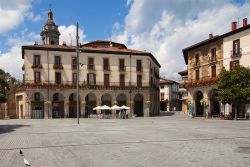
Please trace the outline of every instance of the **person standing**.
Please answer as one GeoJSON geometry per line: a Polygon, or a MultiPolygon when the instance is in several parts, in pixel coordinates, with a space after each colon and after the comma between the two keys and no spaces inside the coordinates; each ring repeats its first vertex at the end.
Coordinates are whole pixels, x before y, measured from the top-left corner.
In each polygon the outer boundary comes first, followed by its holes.
{"type": "Polygon", "coordinates": [[[192,103],[189,103],[189,114],[192,119],[193,117],[193,108],[192,103]]]}

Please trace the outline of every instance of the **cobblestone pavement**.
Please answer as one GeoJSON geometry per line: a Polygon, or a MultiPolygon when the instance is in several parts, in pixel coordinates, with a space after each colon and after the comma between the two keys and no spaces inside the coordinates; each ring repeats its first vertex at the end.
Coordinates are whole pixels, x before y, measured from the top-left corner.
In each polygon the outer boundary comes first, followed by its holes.
{"type": "Polygon", "coordinates": [[[141,167],[208,167],[245,167],[250,166],[250,121],[234,121],[198,119],[191,119],[180,115],[176,116],[168,116],[145,118],[139,118],[127,120],[80,119],[80,125],[76,125],[76,119],[21,120],[0,120],[0,167],[20,167],[25,166],[23,162],[23,157],[19,155],[19,149],[23,150],[24,156],[30,163],[33,167],[85,167],[128,167],[132,166],[141,167]]]}

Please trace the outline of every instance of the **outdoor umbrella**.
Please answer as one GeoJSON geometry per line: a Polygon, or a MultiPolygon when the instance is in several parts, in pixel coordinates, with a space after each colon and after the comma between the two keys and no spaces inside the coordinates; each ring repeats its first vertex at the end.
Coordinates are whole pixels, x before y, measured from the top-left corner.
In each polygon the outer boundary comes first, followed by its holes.
{"type": "Polygon", "coordinates": [[[124,105],[119,108],[123,109],[128,110],[131,108],[129,107],[128,107],[124,105]]]}
{"type": "Polygon", "coordinates": [[[96,106],[98,107],[93,108],[93,110],[101,110],[103,108],[100,106],[96,106]]]}
{"type": "Polygon", "coordinates": [[[119,106],[115,105],[110,108],[113,110],[120,110],[121,108],[119,106]]]}

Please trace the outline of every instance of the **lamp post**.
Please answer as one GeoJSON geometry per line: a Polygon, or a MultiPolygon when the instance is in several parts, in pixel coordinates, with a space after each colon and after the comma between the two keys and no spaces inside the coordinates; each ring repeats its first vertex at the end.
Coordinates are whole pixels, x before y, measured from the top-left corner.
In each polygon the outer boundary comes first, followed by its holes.
{"type": "Polygon", "coordinates": [[[79,124],[79,40],[78,27],[78,23],[77,21],[76,34],[76,43],[77,47],[76,45],[77,60],[77,124],[79,124]]]}

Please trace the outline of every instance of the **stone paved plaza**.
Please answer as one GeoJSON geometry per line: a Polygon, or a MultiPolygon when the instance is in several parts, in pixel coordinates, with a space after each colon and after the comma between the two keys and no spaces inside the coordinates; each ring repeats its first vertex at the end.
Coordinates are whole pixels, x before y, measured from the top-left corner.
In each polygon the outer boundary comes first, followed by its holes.
{"type": "Polygon", "coordinates": [[[25,166],[23,162],[23,157],[19,155],[19,148],[23,150],[25,158],[30,162],[31,166],[38,167],[84,167],[128,167],[132,166],[163,167],[239,167],[245,167],[250,166],[250,121],[236,121],[197,119],[191,119],[181,115],[177,116],[168,116],[145,118],[138,118],[127,120],[80,119],[80,125],[77,125],[75,119],[24,120],[0,120],[0,167],[20,167],[25,166]]]}

